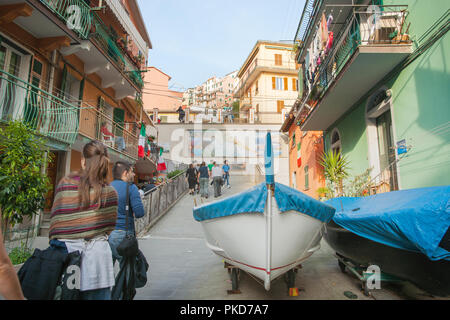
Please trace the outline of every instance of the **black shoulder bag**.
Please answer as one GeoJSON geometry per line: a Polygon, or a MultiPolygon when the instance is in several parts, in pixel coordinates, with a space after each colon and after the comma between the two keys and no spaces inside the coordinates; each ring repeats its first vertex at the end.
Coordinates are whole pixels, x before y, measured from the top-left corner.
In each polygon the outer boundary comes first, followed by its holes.
{"type": "Polygon", "coordinates": [[[126,204],[125,208],[126,218],[126,234],[124,238],[117,248],[117,253],[123,257],[128,258],[135,257],[138,253],[139,249],[138,248],[138,242],[136,237],[134,233],[132,234],[128,232],[128,218],[130,211],[129,204],[130,206],[129,193],[129,188],[130,184],[128,183],[127,182],[126,197],[126,204]]]}

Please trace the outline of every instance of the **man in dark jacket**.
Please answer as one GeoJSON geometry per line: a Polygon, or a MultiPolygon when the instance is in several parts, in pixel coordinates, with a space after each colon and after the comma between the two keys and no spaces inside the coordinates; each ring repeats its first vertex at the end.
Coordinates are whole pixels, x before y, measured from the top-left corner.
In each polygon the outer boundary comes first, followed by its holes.
{"type": "Polygon", "coordinates": [[[177,110],[176,112],[179,113],[179,119],[180,123],[184,122],[185,112],[182,107],[181,105],[177,110]]]}
{"type": "Polygon", "coordinates": [[[135,234],[134,218],[142,218],[145,214],[144,208],[139,191],[136,185],[132,184],[135,175],[132,167],[130,164],[123,162],[117,162],[113,169],[113,175],[114,181],[110,184],[118,192],[118,210],[116,226],[115,230],[109,235],[109,243],[111,247],[114,262],[117,260],[122,263],[122,257],[117,252],[117,248],[127,233],[135,234]],[[126,200],[127,187],[129,184],[129,207],[128,226],[126,226],[126,206],[127,198],[126,200]]]}

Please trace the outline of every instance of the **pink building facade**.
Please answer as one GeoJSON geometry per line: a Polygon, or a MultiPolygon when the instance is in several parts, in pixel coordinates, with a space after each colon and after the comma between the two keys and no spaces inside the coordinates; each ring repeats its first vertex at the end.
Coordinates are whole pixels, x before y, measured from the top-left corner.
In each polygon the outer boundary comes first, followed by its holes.
{"type": "Polygon", "coordinates": [[[145,76],[145,85],[143,91],[143,102],[145,111],[155,120],[160,119],[162,123],[169,122],[169,123],[178,122],[178,114],[176,111],[182,104],[183,96],[183,92],[174,91],[169,89],[169,83],[171,77],[155,67],[148,67],[145,76]]]}

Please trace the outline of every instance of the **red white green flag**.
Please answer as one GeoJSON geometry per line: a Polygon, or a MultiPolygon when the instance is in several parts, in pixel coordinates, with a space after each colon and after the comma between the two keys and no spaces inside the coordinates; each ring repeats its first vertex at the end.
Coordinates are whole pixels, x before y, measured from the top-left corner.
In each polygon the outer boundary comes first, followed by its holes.
{"type": "Polygon", "coordinates": [[[138,157],[140,158],[144,158],[145,154],[145,150],[146,134],[146,129],[144,123],[141,124],[141,129],[139,138],[138,153],[138,157]]]}
{"type": "Polygon", "coordinates": [[[160,147],[160,154],[158,162],[157,169],[159,171],[163,171],[167,170],[167,169],[163,156],[162,158],[163,149],[164,148],[160,147]]]}
{"type": "Polygon", "coordinates": [[[297,148],[297,163],[298,167],[301,167],[302,162],[301,159],[301,143],[298,143],[297,148]]]}

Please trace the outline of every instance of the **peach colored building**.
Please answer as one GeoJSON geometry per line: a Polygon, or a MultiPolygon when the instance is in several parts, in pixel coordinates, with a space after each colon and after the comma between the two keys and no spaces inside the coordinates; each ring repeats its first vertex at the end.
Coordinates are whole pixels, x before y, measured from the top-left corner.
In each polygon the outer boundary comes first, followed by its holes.
{"type": "Polygon", "coordinates": [[[294,123],[294,118],[289,116],[283,125],[281,131],[289,134],[289,182],[290,186],[314,198],[319,199],[318,189],[325,186],[325,179],[323,173],[323,167],[319,164],[320,158],[324,150],[323,137],[323,133],[319,131],[308,131],[302,132],[298,126],[294,123]]]}
{"type": "MultiPolygon", "coordinates": [[[[8,119],[21,120],[46,139],[48,150],[54,160],[44,168],[54,189],[62,177],[73,171],[81,170],[80,160],[83,147],[89,141],[96,140],[106,144],[111,163],[121,160],[133,163],[138,160],[139,127],[142,121],[151,128],[152,122],[144,111],[141,102],[143,81],[141,72],[147,65],[148,52],[152,45],[136,0],[90,0],[53,1],[47,0],[0,1],[0,122],[8,119]],[[78,7],[80,21],[73,23],[68,12],[70,6],[78,7]],[[100,5],[105,8],[96,11],[100,5]]],[[[54,195],[51,190],[46,196],[45,214],[50,209],[54,195]]],[[[35,224],[40,225],[49,215],[37,215],[35,224]]]]}
{"type": "Polygon", "coordinates": [[[296,101],[298,94],[298,66],[292,55],[293,51],[293,44],[289,44],[281,42],[267,41],[257,41],[238,73],[239,81],[234,94],[234,97],[240,100],[240,110],[238,120],[244,123],[279,124],[283,123],[286,114],[296,101]]]}
{"type": "Polygon", "coordinates": [[[174,91],[169,89],[169,83],[171,77],[156,67],[148,67],[145,76],[145,84],[143,92],[143,98],[144,110],[155,119],[160,118],[162,123],[171,123],[178,122],[178,113],[175,111],[183,104],[183,92],[174,91]]]}

